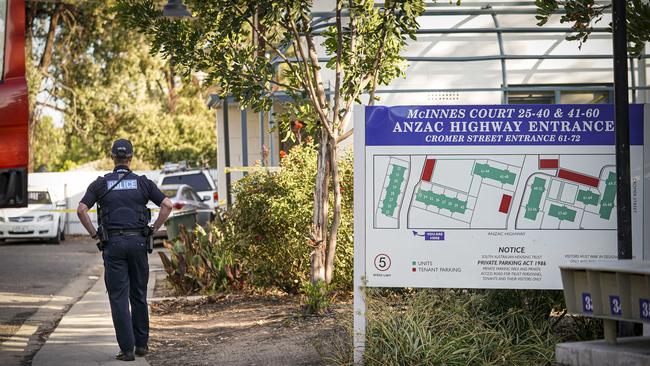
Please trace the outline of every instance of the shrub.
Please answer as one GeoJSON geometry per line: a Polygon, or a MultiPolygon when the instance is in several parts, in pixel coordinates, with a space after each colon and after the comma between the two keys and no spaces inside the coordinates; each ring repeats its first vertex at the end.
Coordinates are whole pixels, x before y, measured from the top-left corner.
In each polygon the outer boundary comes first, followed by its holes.
{"type": "MultiPolygon", "coordinates": [[[[552,310],[564,307],[560,291],[511,290],[387,289],[367,289],[367,319],[365,360],[367,365],[540,365],[553,364],[555,343],[563,341],[592,339],[598,332],[598,323],[584,318],[549,316],[552,310]],[[566,330],[575,328],[573,322],[584,326],[575,333],[566,330]]],[[[341,365],[352,365],[352,336],[351,321],[346,319],[347,327],[339,330],[334,340],[327,342],[338,346],[328,347],[323,357],[328,364],[341,365]]]]}
{"type": "Polygon", "coordinates": [[[243,288],[246,275],[242,269],[242,263],[234,258],[231,252],[224,243],[222,232],[213,228],[207,233],[198,225],[194,232],[189,232],[182,226],[179,239],[172,243],[165,241],[164,245],[169,251],[169,257],[163,252],[159,252],[164,268],[167,273],[169,281],[177,293],[181,294],[204,293],[243,288]]]}
{"type": "Polygon", "coordinates": [[[319,281],[315,284],[308,282],[303,285],[302,291],[304,295],[304,302],[303,307],[304,313],[312,315],[321,315],[324,311],[328,309],[331,303],[331,294],[330,287],[322,281],[319,281]]]}
{"type": "MultiPolygon", "coordinates": [[[[281,161],[281,170],[276,173],[261,172],[248,175],[237,182],[233,190],[236,201],[224,215],[224,220],[228,228],[224,230],[233,251],[238,258],[245,259],[254,275],[253,284],[264,287],[275,286],[289,293],[298,293],[309,280],[310,259],[311,247],[307,244],[312,220],[313,198],[313,189],[316,173],[316,148],[311,142],[294,148],[281,161]]],[[[353,261],[352,206],[352,156],[346,155],[339,164],[342,184],[342,224],[339,232],[333,288],[351,290],[353,261]]]]}
{"type": "MultiPolygon", "coordinates": [[[[185,232],[175,243],[165,243],[170,251],[171,259],[161,254],[170,281],[179,293],[207,292],[241,287],[245,277],[253,285],[260,287],[276,287],[288,293],[294,294],[308,288],[311,250],[308,241],[312,218],[313,198],[313,188],[316,172],[316,148],[311,142],[295,147],[282,159],[280,172],[259,172],[248,175],[234,185],[235,203],[226,211],[220,212],[216,221],[209,225],[207,234],[200,229],[194,234],[185,232]],[[244,262],[251,276],[245,276],[241,269],[244,262]]],[[[350,290],[352,285],[353,253],[353,219],[352,200],[353,186],[351,154],[346,154],[340,162],[340,169],[342,192],[342,213],[333,283],[328,286],[328,290],[350,290]]]]}
{"type": "Polygon", "coordinates": [[[557,338],[551,333],[549,322],[538,322],[535,317],[519,308],[511,308],[504,312],[493,312],[485,311],[485,304],[488,300],[486,295],[470,291],[438,290],[420,290],[403,296],[401,304],[393,305],[381,297],[373,296],[368,309],[368,329],[366,359],[369,365],[401,364],[406,365],[420,365],[517,364],[539,365],[552,363],[553,358],[553,348],[557,338]]]}

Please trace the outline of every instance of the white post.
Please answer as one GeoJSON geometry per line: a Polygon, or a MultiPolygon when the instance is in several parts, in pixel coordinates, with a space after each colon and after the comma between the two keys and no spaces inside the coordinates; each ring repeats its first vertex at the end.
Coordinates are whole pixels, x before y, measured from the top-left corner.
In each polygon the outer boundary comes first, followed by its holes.
{"type": "Polygon", "coordinates": [[[365,115],[363,106],[355,106],[353,111],[354,143],[354,240],[354,299],[353,303],[354,317],[353,353],[355,365],[364,365],[363,356],[365,349],[366,321],[365,266],[366,249],[365,244],[365,171],[366,167],[365,160],[365,115]]]}
{"type": "MultiPolygon", "coordinates": [[[[62,215],[64,218],[64,226],[63,231],[65,235],[69,235],[70,233],[70,225],[69,221],[71,216],[67,212],[63,212],[62,215]]],[[[64,182],[63,193],[65,205],[64,209],[67,210],[71,208],[70,205],[69,193],[68,188],[68,184],[64,182]]],[[[58,209],[56,206],[54,207],[58,209]]]]}
{"type": "MultiPolygon", "coordinates": [[[[637,69],[638,77],[638,81],[637,85],[640,87],[644,87],[648,86],[647,81],[646,69],[647,67],[645,58],[641,58],[638,62],[637,69]]],[[[637,91],[637,102],[643,104],[650,103],[650,92],[645,89],[640,89],[637,91]]]]}

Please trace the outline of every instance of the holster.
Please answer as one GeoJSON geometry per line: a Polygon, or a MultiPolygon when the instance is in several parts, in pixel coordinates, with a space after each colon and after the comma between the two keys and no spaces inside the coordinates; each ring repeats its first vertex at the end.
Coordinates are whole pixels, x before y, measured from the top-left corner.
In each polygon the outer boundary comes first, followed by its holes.
{"type": "Polygon", "coordinates": [[[99,241],[96,244],[99,250],[99,251],[103,251],[109,239],[107,231],[103,229],[104,228],[100,225],[97,229],[97,233],[99,241]]]}
{"type": "Polygon", "coordinates": [[[151,254],[153,252],[154,242],[154,232],[152,228],[153,227],[147,226],[145,230],[146,230],[146,234],[145,236],[146,242],[147,252],[151,254]]]}

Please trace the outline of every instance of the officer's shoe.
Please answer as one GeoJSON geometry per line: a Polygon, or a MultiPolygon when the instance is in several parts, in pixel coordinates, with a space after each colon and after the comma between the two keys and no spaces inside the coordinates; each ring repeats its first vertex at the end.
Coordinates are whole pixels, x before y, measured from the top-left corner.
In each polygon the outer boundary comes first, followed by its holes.
{"type": "Polygon", "coordinates": [[[145,356],[148,352],[148,346],[144,346],[142,347],[136,346],[135,349],[135,355],[141,357],[145,356]]]}
{"type": "Polygon", "coordinates": [[[118,360],[123,361],[133,361],[135,360],[135,356],[133,352],[125,353],[122,351],[120,351],[116,356],[115,358],[118,360]]]}

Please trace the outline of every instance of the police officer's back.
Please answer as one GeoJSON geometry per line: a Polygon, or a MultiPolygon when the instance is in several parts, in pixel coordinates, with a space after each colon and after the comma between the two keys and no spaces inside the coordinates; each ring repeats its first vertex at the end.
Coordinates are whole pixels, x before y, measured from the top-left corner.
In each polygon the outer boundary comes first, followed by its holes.
{"type": "Polygon", "coordinates": [[[147,352],[148,335],[149,331],[147,302],[146,297],[149,272],[147,253],[147,237],[160,228],[171,212],[172,204],[151,180],[130,171],[129,167],[133,153],[133,148],[129,140],[119,139],[113,145],[111,152],[115,165],[115,169],[103,177],[98,177],[88,188],[78,207],[77,212],[81,222],[93,238],[100,239],[100,248],[104,260],[105,278],[117,340],[121,351],[116,357],[121,360],[128,361],[135,359],[134,354],[142,356],[147,352]],[[152,228],[148,227],[150,215],[146,206],[150,200],[162,208],[152,228]],[[98,206],[99,233],[94,227],[87,212],[96,202],[98,206]]]}

